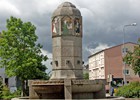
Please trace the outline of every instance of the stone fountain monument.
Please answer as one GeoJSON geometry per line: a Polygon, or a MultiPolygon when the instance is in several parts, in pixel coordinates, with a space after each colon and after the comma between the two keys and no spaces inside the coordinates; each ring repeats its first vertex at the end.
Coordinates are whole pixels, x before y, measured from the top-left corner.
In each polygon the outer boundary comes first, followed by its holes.
{"type": "Polygon", "coordinates": [[[30,80],[29,83],[29,98],[32,99],[86,99],[101,98],[105,98],[105,84],[104,80],[86,80],[82,79],[83,76],[82,65],[83,64],[82,59],[82,17],[80,12],[72,3],[68,2],[64,2],[55,10],[52,16],[52,45],[53,49],[52,74],[50,80],[30,80]]]}

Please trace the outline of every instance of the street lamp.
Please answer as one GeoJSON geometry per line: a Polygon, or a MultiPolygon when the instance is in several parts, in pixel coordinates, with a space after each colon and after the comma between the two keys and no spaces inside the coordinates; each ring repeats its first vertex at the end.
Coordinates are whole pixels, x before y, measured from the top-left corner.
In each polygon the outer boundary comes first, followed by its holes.
{"type": "MultiPolygon", "coordinates": [[[[125,28],[129,26],[136,26],[138,24],[134,23],[129,24],[125,25],[123,27],[123,51],[122,54],[124,58],[126,52],[125,45],[125,28]]],[[[124,66],[123,75],[124,84],[126,84],[126,66],[125,62],[123,62],[123,68],[124,66]]]]}

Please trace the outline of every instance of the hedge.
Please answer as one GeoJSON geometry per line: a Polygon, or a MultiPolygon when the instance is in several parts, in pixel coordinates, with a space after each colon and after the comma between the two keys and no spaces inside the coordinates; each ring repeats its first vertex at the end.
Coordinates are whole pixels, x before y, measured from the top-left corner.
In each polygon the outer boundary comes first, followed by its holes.
{"type": "Polygon", "coordinates": [[[118,88],[116,93],[114,94],[117,96],[122,96],[128,98],[140,98],[140,82],[132,82],[130,83],[119,88],[118,88]]]}

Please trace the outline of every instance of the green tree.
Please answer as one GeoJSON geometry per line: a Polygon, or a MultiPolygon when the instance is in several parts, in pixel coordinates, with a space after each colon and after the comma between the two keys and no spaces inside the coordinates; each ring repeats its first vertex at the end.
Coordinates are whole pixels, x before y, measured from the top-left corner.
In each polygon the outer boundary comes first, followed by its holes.
{"type": "Polygon", "coordinates": [[[84,79],[89,79],[89,73],[84,73],[83,76],[84,79]]]}
{"type": "Polygon", "coordinates": [[[7,26],[6,24],[7,29],[6,31],[2,31],[0,38],[0,56],[1,60],[0,61],[0,65],[1,67],[5,67],[6,71],[6,73],[9,77],[12,76],[18,76],[21,81],[22,85],[22,89],[23,93],[25,93],[24,84],[25,84],[25,80],[32,79],[42,79],[46,78],[47,74],[45,72],[46,68],[47,69],[45,65],[42,64],[42,61],[46,61],[47,60],[47,56],[44,56],[41,52],[42,45],[41,47],[41,45],[36,43],[36,42],[38,38],[36,34],[35,33],[36,27],[30,22],[23,22],[20,18],[10,17],[11,18],[7,20],[7,26]]]}
{"type": "Polygon", "coordinates": [[[137,73],[140,77],[140,37],[138,40],[138,45],[134,47],[134,51],[133,52],[129,51],[124,58],[124,60],[126,63],[127,64],[133,67],[132,68],[134,71],[136,75],[137,73]]]}

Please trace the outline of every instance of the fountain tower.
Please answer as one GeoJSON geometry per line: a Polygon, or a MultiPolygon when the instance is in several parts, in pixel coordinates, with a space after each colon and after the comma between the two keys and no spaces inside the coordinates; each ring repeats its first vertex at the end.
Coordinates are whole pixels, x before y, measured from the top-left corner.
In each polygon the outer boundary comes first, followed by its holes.
{"type": "Polygon", "coordinates": [[[72,3],[66,2],[64,3],[62,3],[54,12],[52,16],[52,39],[53,55],[53,59],[52,66],[53,66],[52,70],[52,74],[51,79],[63,79],[67,78],[74,79],[81,79],[83,75],[82,70],[82,17],[80,12],[72,3]]]}
{"type": "Polygon", "coordinates": [[[72,3],[68,2],[64,2],[55,10],[52,16],[52,45],[53,49],[52,74],[50,80],[29,80],[28,84],[29,86],[29,98],[32,99],[86,99],[101,98],[105,98],[105,81],[100,79],[94,80],[85,80],[81,78],[83,77],[82,66],[83,63],[82,60],[82,17],[80,12],[72,3]]]}

